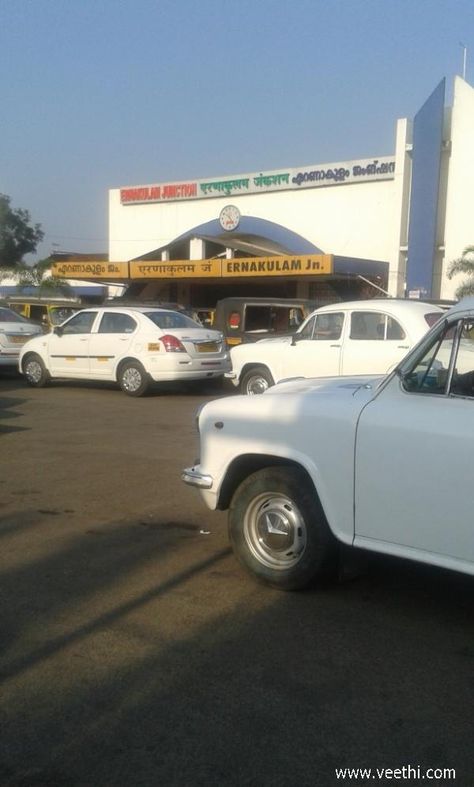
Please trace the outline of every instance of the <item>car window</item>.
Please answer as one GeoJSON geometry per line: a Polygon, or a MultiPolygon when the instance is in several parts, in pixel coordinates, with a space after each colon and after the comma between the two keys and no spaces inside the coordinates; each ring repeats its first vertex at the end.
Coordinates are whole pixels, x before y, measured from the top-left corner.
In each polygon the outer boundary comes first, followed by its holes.
{"type": "Polygon", "coordinates": [[[313,336],[313,340],[336,340],[340,338],[344,320],[344,314],[341,312],[334,312],[316,315],[313,336]]]}
{"type": "Polygon", "coordinates": [[[70,334],[77,334],[90,333],[92,326],[97,315],[97,312],[93,311],[89,311],[85,312],[80,312],[76,314],[67,322],[63,325],[63,334],[67,335],[70,334]]]}
{"type": "Polygon", "coordinates": [[[354,311],[351,316],[350,340],[400,340],[405,338],[405,332],[397,320],[390,316],[383,313],[374,312],[354,311]]]}
{"type": "Polygon", "coordinates": [[[112,313],[104,313],[100,323],[98,333],[132,333],[135,329],[137,325],[136,321],[129,315],[122,313],[112,313]]]}
{"type": "Polygon", "coordinates": [[[302,339],[312,339],[315,325],[316,321],[316,317],[312,316],[307,322],[298,333],[298,337],[302,339]]]}
{"type": "Polygon", "coordinates": [[[73,308],[69,307],[52,307],[49,312],[50,321],[54,325],[59,325],[74,314],[77,310],[73,308]]]}
{"type": "Polygon", "coordinates": [[[442,317],[442,313],[440,312],[429,312],[424,314],[424,318],[429,327],[431,327],[442,317]]]}
{"type": "Polygon", "coordinates": [[[404,330],[397,320],[390,316],[386,316],[386,320],[385,337],[383,337],[387,340],[402,340],[406,338],[406,334],[404,330]]]}
{"type": "Polygon", "coordinates": [[[158,327],[162,329],[187,328],[195,328],[203,327],[185,315],[179,312],[169,311],[151,311],[144,314],[158,327]]]}
{"type": "Polygon", "coordinates": [[[419,357],[415,358],[407,368],[401,372],[402,384],[405,390],[412,393],[426,393],[444,395],[448,393],[464,396],[474,396],[474,324],[472,320],[467,321],[462,320],[457,323],[443,326],[442,331],[436,334],[432,341],[419,357]]]}
{"type": "Polygon", "coordinates": [[[452,377],[449,392],[454,395],[474,397],[474,320],[463,320],[459,334],[459,338],[456,350],[456,355],[453,367],[452,377]]]}
{"type": "Polygon", "coordinates": [[[9,322],[28,323],[28,321],[24,318],[11,309],[2,307],[0,310],[0,322],[9,322]]]}

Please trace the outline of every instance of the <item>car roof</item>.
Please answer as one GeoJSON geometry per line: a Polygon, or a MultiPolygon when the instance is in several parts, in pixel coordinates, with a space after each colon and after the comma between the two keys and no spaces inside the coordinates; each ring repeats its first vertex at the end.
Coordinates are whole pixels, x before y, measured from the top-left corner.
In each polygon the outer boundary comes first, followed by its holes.
{"type": "Polygon", "coordinates": [[[319,308],[314,311],[320,314],[329,311],[342,310],[347,311],[355,309],[372,311],[383,310],[400,314],[407,314],[437,312],[443,313],[443,309],[435,304],[413,299],[393,298],[375,298],[371,299],[333,303],[319,308]]]}
{"type": "Polygon", "coordinates": [[[461,300],[449,309],[446,313],[448,315],[472,311],[474,311],[474,297],[470,296],[461,300]]]}
{"type": "Polygon", "coordinates": [[[265,305],[286,306],[290,307],[296,305],[314,304],[314,300],[302,298],[287,298],[283,297],[279,298],[252,296],[245,297],[245,296],[234,297],[230,296],[226,298],[219,299],[218,304],[226,304],[232,302],[238,305],[244,303],[258,305],[265,305]]]}
{"type": "Polygon", "coordinates": [[[5,303],[16,305],[21,304],[40,305],[42,304],[56,306],[54,305],[67,306],[82,306],[80,299],[70,298],[40,297],[28,296],[24,297],[20,296],[8,296],[5,303]]]}
{"type": "Polygon", "coordinates": [[[117,304],[115,305],[109,305],[105,306],[101,305],[90,305],[80,310],[83,311],[97,311],[99,310],[112,313],[121,310],[127,312],[136,312],[144,314],[151,312],[161,312],[166,314],[173,313],[183,315],[183,311],[170,309],[161,307],[147,306],[143,306],[121,305],[117,304]]]}

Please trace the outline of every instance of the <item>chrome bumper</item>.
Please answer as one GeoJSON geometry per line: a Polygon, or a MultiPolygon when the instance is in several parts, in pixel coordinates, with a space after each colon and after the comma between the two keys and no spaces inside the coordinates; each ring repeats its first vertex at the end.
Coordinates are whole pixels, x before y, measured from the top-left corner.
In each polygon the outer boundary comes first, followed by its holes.
{"type": "Polygon", "coordinates": [[[181,474],[181,480],[189,485],[197,487],[203,489],[211,489],[213,485],[213,479],[211,476],[203,474],[197,470],[193,467],[184,469],[181,474]]]}

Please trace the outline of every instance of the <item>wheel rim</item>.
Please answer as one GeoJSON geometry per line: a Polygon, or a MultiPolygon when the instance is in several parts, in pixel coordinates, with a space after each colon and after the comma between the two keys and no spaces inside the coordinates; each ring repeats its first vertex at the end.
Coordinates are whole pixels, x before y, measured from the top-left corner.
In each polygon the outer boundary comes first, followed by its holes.
{"type": "Polygon", "coordinates": [[[142,383],[142,376],[139,370],[135,367],[127,367],[124,371],[122,375],[122,383],[125,390],[132,393],[138,391],[142,383]]]}
{"type": "Polygon", "coordinates": [[[307,530],[303,517],[294,502],[288,497],[275,493],[265,493],[255,498],[248,507],[244,521],[244,536],[248,547],[253,556],[263,565],[274,570],[288,570],[297,564],[303,555],[307,541],[307,530]]]}
{"type": "Polygon", "coordinates": [[[28,380],[33,383],[39,383],[41,379],[42,375],[42,367],[39,361],[32,359],[26,364],[25,373],[28,380]]]}
{"type": "Polygon", "coordinates": [[[248,381],[246,387],[246,391],[247,395],[259,395],[264,393],[269,387],[269,383],[265,376],[261,375],[253,375],[248,381]]]}

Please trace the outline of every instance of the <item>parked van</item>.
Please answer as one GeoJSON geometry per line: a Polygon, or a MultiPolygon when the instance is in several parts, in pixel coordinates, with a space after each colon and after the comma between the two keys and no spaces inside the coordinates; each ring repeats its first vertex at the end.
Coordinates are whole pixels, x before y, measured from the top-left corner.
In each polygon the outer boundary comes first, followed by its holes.
{"type": "Polygon", "coordinates": [[[315,302],[304,299],[298,299],[250,297],[228,297],[217,302],[212,327],[217,330],[222,331],[229,345],[235,345],[273,336],[288,335],[294,333],[306,318],[316,307],[315,302]]]}
{"type": "Polygon", "coordinates": [[[10,308],[19,314],[41,325],[45,331],[49,331],[55,326],[60,324],[71,316],[82,307],[79,299],[64,299],[16,296],[11,296],[6,298],[7,303],[10,308]]]}

